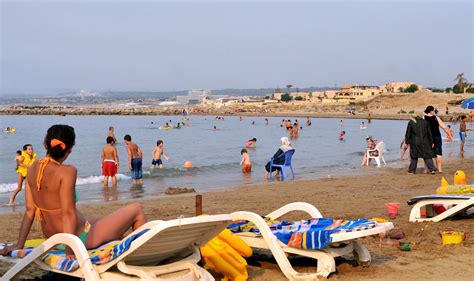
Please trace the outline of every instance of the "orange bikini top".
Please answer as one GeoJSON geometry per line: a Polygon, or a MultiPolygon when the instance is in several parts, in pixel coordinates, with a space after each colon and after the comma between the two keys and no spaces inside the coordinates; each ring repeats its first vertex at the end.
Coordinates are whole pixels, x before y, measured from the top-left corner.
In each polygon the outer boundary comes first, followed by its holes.
{"type": "MultiPolygon", "coordinates": [[[[60,165],[62,164],[48,156],[47,157],[40,159],[39,162],[40,165],[37,177],[37,191],[41,191],[41,183],[46,166],[51,162],[60,165]]],[[[42,213],[44,211],[48,212],[51,211],[56,211],[61,210],[61,208],[55,209],[44,209],[39,207],[33,202],[34,205],[36,209],[35,212],[35,218],[38,222],[42,221],[43,216],[42,213]]],[[[57,139],[52,139],[51,142],[51,147],[54,147],[59,145],[64,150],[66,146],[63,142],[57,139]]]]}

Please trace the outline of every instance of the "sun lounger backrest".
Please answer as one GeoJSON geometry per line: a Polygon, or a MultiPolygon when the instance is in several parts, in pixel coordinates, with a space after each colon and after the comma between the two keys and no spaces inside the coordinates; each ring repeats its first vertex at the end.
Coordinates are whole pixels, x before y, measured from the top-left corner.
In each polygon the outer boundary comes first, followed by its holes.
{"type": "Polygon", "coordinates": [[[186,256],[193,252],[193,246],[201,246],[210,240],[223,230],[231,223],[231,219],[229,215],[215,215],[211,216],[203,216],[191,218],[186,218],[167,221],[162,222],[139,238],[133,242],[124,260],[128,265],[156,265],[166,259],[180,255],[186,256]]]}

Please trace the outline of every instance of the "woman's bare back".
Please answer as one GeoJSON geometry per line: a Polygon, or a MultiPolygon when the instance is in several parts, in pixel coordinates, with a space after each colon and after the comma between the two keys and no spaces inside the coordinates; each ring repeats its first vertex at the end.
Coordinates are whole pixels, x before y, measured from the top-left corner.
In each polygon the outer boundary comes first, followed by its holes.
{"type": "MultiPolygon", "coordinates": [[[[27,179],[27,189],[29,189],[28,193],[31,194],[31,204],[34,204],[34,208],[39,208],[42,216],[41,223],[42,229],[45,236],[49,237],[57,233],[63,232],[63,219],[62,215],[64,204],[62,205],[63,198],[61,198],[61,188],[66,188],[63,183],[73,180],[75,182],[76,167],[68,165],[62,165],[52,162],[45,166],[40,186],[40,190],[38,190],[37,181],[40,166],[38,161],[31,166],[27,179]],[[74,176],[74,180],[70,178],[74,176]]],[[[81,232],[85,223],[85,217],[78,211],[76,211],[77,217],[76,230],[76,234],[81,232]]],[[[76,198],[70,198],[74,201],[76,198]]]]}

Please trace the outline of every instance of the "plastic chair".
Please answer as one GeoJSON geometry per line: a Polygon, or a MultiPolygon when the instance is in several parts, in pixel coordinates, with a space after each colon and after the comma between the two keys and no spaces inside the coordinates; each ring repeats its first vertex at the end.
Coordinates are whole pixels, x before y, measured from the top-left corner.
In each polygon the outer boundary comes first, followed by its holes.
{"type": "Polygon", "coordinates": [[[385,165],[386,163],[384,157],[385,146],[383,141],[379,141],[381,142],[378,142],[375,148],[371,150],[367,150],[366,155],[366,159],[367,159],[366,163],[367,167],[369,164],[369,160],[371,159],[375,159],[376,162],[378,167],[382,166],[381,165],[381,159],[385,165]],[[378,155],[376,156],[371,156],[369,153],[377,151],[378,151],[378,155]]]}
{"type": "Polygon", "coordinates": [[[289,167],[291,171],[293,177],[294,179],[294,172],[291,164],[291,160],[293,155],[295,151],[295,149],[291,149],[287,151],[282,155],[275,159],[274,160],[273,156],[270,162],[270,172],[269,170],[270,176],[270,180],[272,177],[272,169],[273,167],[277,167],[281,168],[281,179],[283,180],[287,177],[285,169],[285,167],[289,167]],[[274,164],[274,162],[277,158],[278,159],[282,157],[286,158],[283,164],[274,164]]]}

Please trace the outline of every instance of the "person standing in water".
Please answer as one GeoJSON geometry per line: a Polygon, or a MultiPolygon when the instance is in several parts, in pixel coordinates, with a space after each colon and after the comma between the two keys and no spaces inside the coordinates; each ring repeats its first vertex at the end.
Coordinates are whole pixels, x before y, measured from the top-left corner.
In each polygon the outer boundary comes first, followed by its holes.
{"type": "Polygon", "coordinates": [[[142,167],[142,163],[143,157],[142,152],[138,145],[132,142],[132,137],[128,134],[124,136],[124,140],[127,147],[127,152],[129,159],[129,168],[132,172],[132,182],[133,186],[137,186],[137,181],[141,186],[143,183],[142,167]]]}
{"type": "Polygon", "coordinates": [[[119,165],[119,160],[113,137],[110,136],[105,139],[107,144],[103,147],[102,152],[101,160],[102,170],[102,174],[104,177],[104,188],[108,188],[109,177],[112,177],[112,187],[115,188],[117,187],[117,181],[116,176],[119,165]]]}
{"type": "Polygon", "coordinates": [[[152,153],[152,159],[153,157],[151,169],[152,168],[156,168],[157,165],[161,170],[163,168],[163,164],[161,158],[162,157],[166,159],[167,160],[169,160],[169,158],[164,152],[164,148],[163,150],[164,144],[162,140],[158,140],[157,143],[157,144],[152,153]]]}
{"type": "Polygon", "coordinates": [[[464,146],[467,135],[466,133],[467,129],[466,122],[467,117],[464,115],[462,116],[461,117],[460,130],[459,134],[461,142],[460,147],[460,152],[463,153],[464,151],[464,146]]]}
{"type": "Polygon", "coordinates": [[[307,126],[311,126],[312,123],[310,117],[308,116],[306,120],[306,124],[307,126]]]}
{"type": "Polygon", "coordinates": [[[240,164],[241,167],[242,165],[242,173],[250,173],[251,171],[251,167],[252,167],[251,163],[250,158],[246,149],[242,149],[241,152],[242,158],[240,164]]]}
{"type": "Polygon", "coordinates": [[[117,140],[114,134],[114,127],[110,126],[108,131],[107,133],[107,137],[112,137],[114,141],[114,144],[117,143],[117,140]]]}
{"type": "Polygon", "coordinates": [[[19,156],[17,162],[17,166],[16,173],[17,171],[18,184],[17,188],[10,197],[8,205],[13,205],[16,197],[18,193],[22,190],[23,183],[26,178],[27,174],[27,170],[36,160],[36,153],[34,153],[33,148],[31,144],[26,144],[23,146],[23,150],[20,157],[19,156]]]}

